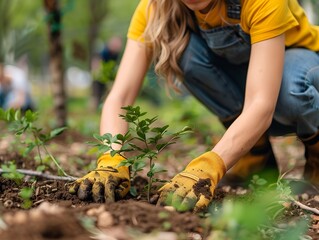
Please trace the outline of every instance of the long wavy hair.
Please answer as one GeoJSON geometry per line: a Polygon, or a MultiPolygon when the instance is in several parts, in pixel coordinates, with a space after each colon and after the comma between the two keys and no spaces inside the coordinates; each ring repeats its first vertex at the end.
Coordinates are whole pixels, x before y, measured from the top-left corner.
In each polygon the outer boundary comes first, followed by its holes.
{"type": "Polygon", "coordinates": [[[183,73],[178,64],[180,58],[189,41],[190,35],[190,31],[196,31],[197,25],[193,11],[189,10],[180,0],[150,0],[148,8],[151,13],[148,17],[148,22],[144,34],[146,44],[150,46],[151,55],[153,59],[155,73],[161,78],[165,79],[168,87],[172,87],[175,91],[179,92],[177,82],[183,80],[183,73]]]}

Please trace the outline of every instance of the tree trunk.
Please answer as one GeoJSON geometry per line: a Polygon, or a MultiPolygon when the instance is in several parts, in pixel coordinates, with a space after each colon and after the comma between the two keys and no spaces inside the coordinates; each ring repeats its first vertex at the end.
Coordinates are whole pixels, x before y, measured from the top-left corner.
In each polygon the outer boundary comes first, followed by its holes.
{"type": "Polygon", "coordinates": [[[47,12],[47,20],[49,36],[50,65],[50,71],[52,79],[52,85],[54,106],[55,116],[56,114],[57,127],[66,126],[67,122],[66,94],[65,88],[65,84],[63,75],[64,71],[63,62],[63,48],[61,38],[61,12],[59,8],[59,0],[44,0],[44,6],[47,12]]]}
{"type": "Polygon", "coordinates": [[[101,24],[107,13],[107,1],[95,0],[89,0],[88,5],[89,3],[89,19],[88,40],[88,51],[89,69],[91,69],[91,65],[92,57],[94,49],[95,42],[98,36],[101,24]]]}
{"type": "Polygon", "coordinates": [[[5,44],[4,44],[6,36],[10,27],[10,13],[9,11],[11,3],[10,1],[0,0],[0,63],[1,63],[5,62],[5,58],[7,53],[5,49],[5,44]]]}
{"type": "MultiPolygon", "coordinates": [[[[89,9],[89,17],[88,40],[88,67],[90,72],[92,72],[92,61],[94,53],[95,42],[98,36],[100,29],[101,24],[107,13],[107,6],[106,8],[107,1],[94,0],[90,0],[88,1],[89,9]]],[[[101,100],[100,97],[104,92],[104,85],[103,83],[101,87],[101,83],[97,82],[94,78],[92,84],[92,89],[90,101],[90,108],[95,110],[98,109],[99,104],[101,100]]]]}

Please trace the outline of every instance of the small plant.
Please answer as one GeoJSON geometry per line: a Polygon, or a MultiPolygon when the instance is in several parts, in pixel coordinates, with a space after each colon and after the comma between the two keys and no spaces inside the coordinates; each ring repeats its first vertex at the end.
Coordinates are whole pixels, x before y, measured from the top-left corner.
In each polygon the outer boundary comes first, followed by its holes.
{"type": "Polygon", "coordinates": [[[0,108],[0,120],[4,121],[9,124],[8,131],[14,132],[16,136],[26,135],[26,139],[22,141],[26,146],[23,153],[23,156],[27,156],[35,147],[37,150],[40,161],[40,165],[44,164],[43,163],[43,159],[41,155],[40,149],[42,148],[47,154],[57,167],[59,172],[65,176],[71,177],[61,168],[58,162],[51,153],[47,150],[46,144],[52,139],[64,131],[67,127],[58,128],[51,131],[47,134],[43,133],[42,129],[37,127],[34,123],[38,118],[38,113],[30,111],[31,110],[26,111],[24,115],[22,115],[20,110],[16,110],[12,109],[6,110],[6,111],[0,108]],[[31,139],[27,138],[27,134],[31,134],[32,138],[31,139]]]}
{"type": "Polygon", "coordinates": [[[253,239],[259,240],[268,239],[277,239],[281,240],[288,239],[292,239],[299,240],[306,233],[309,220],[306,215],[293,223],[290,223],[286,228],[276,227],[281,221],[285,222],[284,217],[285,203],[293,200],[292,192],[289,186],[282,181],[280,177],[277,182],[271,185],[267,186],[265,180],[256,175],[253,178],[250,187],[253,191],[239,199],[230,198],[225,199],[222,205],[217,210],[212,208],[210,210],[211,215],[210,218],[214,231],[209,240],[226,239],[236,239],[240,240],[253,239]]]}
{"type": "Polygon", "coordinates": [[[120,117],[126,121],[130,126],[128,131],[124,135],[118,134],[113,136],[109,133],[105,134],[102,136],[95,134],[94,137],[99,143],[93,143],[94,146],[98,148],[99,153],[109,152],[113,156],[117,153],[126,159],[121,162],[120,166],[127,166],[131,168],[131,179],[135,178],[138,172],[144,169],[148,165],[147,178],[148,176],[147,195],[149,201],[153,182],[161,182],[162,180],[155,178],[155,175],[166,170],[159,167],[155,162],[159,153],[168,146],[172,144],[184,134],[188,133],[191,131],[189,127],[184,127],[181,131],[174,133],[168,133],[168,125],[158,127],[160,126],[152,127],[157,120],[157,117],[149,118],[145,118],[146,112],[141,112],[140,107],[127,106],[122,108],[126,111],[126,115],[120,115],[120,117]],[[134,156],[130,157],[125,156],[129,152],[134,152],[134,156]],[[119,150],[113,148],[116,144],[121,146],[119,150]]]}
{"type": "Polygon", "coordinates": [[[32,202],[31,198],[33,194],[34,190],[33,188],[25,187],[20,190],[19,195],[23,200],[23,202],[21,206],[22,208],[27,209],[31,208],[33,203],[32,202]]]}
{"type": "Polygon", "coordinates": [[[159,219],[163,220],[162,224],[162,228],[166,231],[169,231],[171,229],[172,225],[170,221],[169,222],[170,215],[169,213],[165,211],[166,212],[162,211],[164,212],[159,212],[158,215],[159,219]]]}
{"type": "Polygon", "coordinates": [[[3,164],[2,163],[1,168],[5,173],[2,174],[3,177],[14,181],[17,185],[19,185],[21,184],[24,177],[24,174],[19,173],[17,170],[16,164],[14,162],[10,162],[7,164],[3,164]]]}
{"type": "Polygon", "coordinates": [[[258,175],[253,175],[253,176],[249,185],[249,188],[252,190],[256,190],[266,186],[267,182],[268,181],[264,179],[259,177],[258,175]]]}

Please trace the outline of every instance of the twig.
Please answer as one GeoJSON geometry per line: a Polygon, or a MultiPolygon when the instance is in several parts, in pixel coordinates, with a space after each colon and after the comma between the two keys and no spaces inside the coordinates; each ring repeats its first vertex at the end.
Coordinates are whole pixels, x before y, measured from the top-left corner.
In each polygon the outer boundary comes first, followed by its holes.
{"type": "MultiPolygon", "coordinates": [[[[22,174],[32,176],[40,177],[48,179],[56,180],[67,181],[73,181],[77,179],[76,177],[70,176],[57,176],[49,174],[39,172],[31,170],[21,169],[17,169],[16,171],[22,174]]],[[[0,175],[4,173],[9,173],[12,171],[7,171],[0,169],[0,175]]]]}
{"type": "Polygon", "coordinates": [[[315,208],[309,207],[306,205],[301,203],[301,202],[294,200],[292,200],[293,203],[299,207],[304,210],[309,211],[317,215],[319,215],[319,210],[315,208]]]}

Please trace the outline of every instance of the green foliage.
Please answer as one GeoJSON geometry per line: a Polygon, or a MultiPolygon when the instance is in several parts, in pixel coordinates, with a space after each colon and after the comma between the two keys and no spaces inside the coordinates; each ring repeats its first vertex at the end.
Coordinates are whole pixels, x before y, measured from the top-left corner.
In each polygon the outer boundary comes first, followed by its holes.
{"type": "Polygon", "coordinates": [[[40,148],[44,149],[45,151],[58,168],[59,172],[66,176],[68,176],[61,167],[58,162],[49,152],[46,147],[46,144],[52,139],[63,132],[67,128],[65,127],[54,129],[48,133],[45,134],[41,128],[37,127],[35,123],[38,118],[38,112],[33,112],[29,110],[22,114],[20,110],[16,110],[12,109],[4,110],[0,108],[0,119],[8,124],[9,131],[14,132],[16,136],[24,135],[25,139],[21,142],[26,146],[23,153],[23,156],[27,156],[35,147],[38,151],[38,155],[40,159],[42,165],[42,157],[40,152],[40,148]],[[30,134],[33,138],[27,138],[30,134]]]}
{"type": "Polygon", "coordinates": [[[105,84],[112,82],[115,79],[116,75],[116,61],[112,60],[105,62],[102,61],[101,64],[99,71],[95,74],[94,79],[95,80],[105,84]]]}
{"type": "Polygon", "coordinates": [[[256,190],[260,188],[261,187],[262,187],[266,186],[267,182],[268,181],[264,179],[259,177],[258,175],[254,175],[251,180],[251,184],[250,182],[249,187],[252,190],[256,190]]]}
{"type": "Polygon", "coordinates": [[[131,177],[132,179],[142,170],[148,165],[148,170],[147,175],[149,179],[148,188],[148,199],[149,197],[153,182],[160,182],[162,180],[155,178],[155,175],[165,171],[165,170],[158,166],[155,162],[159,153],[172,144],[184,134],[188,133],[191,131],[189,127],[185,127],[180,131],[173,133],[168,133],[168,125],[162,126],[153,126],[157,120],[157,117],[149,118],[145,118],[146,112],[142,112],[139,106],[135,107],[129,106],[123,108],[127,114],[119,116],[129,124],[129,130],[124,135],[120,134],[114,135],[107,133],[102,136],[95,134],[94,137],[99,143],[90,143],[94,146],[98,148],[99,153],[109,152],[113,157],[116,153],[122,156],[126,159],[121,162],[120,166],[127,166],[131,168],[131,177]],[[130,152],[134,152],[133,157],[126,157],[125,153],[129,153],[130,152]],[[118,150],[114,148],[115,145],[119,145],[120,149],[118,150]]]}
{"type": "Polygon", "coordinates": [[[19,193],[19,196],[23,199],[22,208],[27,209],[31,208],[32,206],[32,200],[31,200],[34,190],[33,188],[25,187],[26,188],[22,188],[19,193]]]}
{"type": "Polygon", "coordinates": [[[4,172],[2,175],[2,177],[15,181],[16,184],[19,185],[21,184],[24,177],[24,175],[18,172],[17,169],[16,164],[14,162],[10,162],[7,164],[3,164],[2,163],[1,168],[4,172]]]}
{"type": "Polygon", "coordinates": [[[285,229],[280,229],[275,225],[284,219],[284,203],[293,200],[290,187],[279,179],[277,183],[269,186],[265,186],[265,181],[257,176],[255,176],[252,180],[253,191],[246,196],[240,199],[226,199],[218,210],[211,209],[211,222],[214,229],[214,233],[209,240],[226,239],[235,239],[240,240],[253,239],[257,240],[268,239],[298,239],[306,233],[308,220],[305,218],[297,222],[292,226],[285,229]]]}
{"type": "MultiPolygon", "coordinates": [[[[92,25],[92,19],[99,15],[104,14],[103,20],[99,22],[97,28],[103,29],[103,31],[98,31],[98,35],[96,40],[97,46],[93,46],[98,49],[102,49],[106,39],[114,35],[122,36],[124,37],[127,31],[133,11],[139,2],[139,0],[125,0],[117,1],[95,0],[59,0],[62,16],[62,26],[58,26],[62,28],[63,36],[63,43],[66,65],[82,65],[83,68],[88,68],[88,61],[80,62],[74,57],[76,50],[74,42],[82,44],[82,50],[87,58],[87,48],[89,40],[88,34],[92,25]],[[90,11],[90,5],[93,1],[97,4],[96,13],[92,15],[90,11]]],[[[6,56],[10,62],[17,60],[24,54],[27,54],[30,66],[34,69],[39,69],[43,62],[44,53],[48,52],[47,28],[46,15],[42,1],[0,0],[0,59],[10,51],[10,54],[6,56]],[[3,46],[1,39],[5,39],[5,49],[3,46]]]]}

